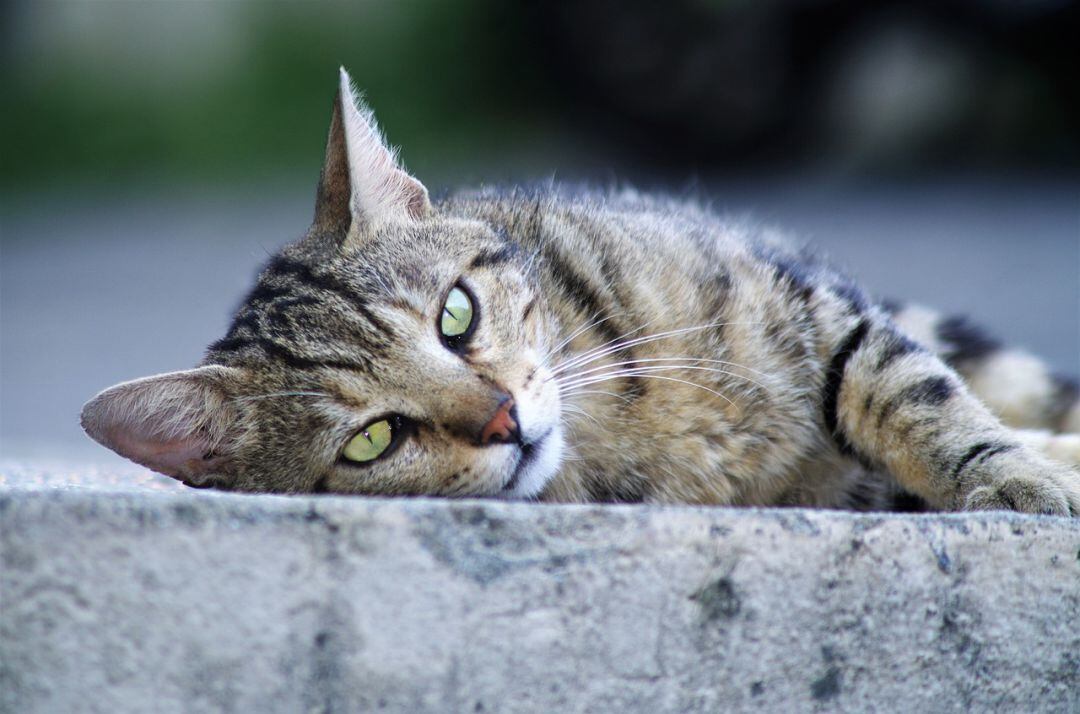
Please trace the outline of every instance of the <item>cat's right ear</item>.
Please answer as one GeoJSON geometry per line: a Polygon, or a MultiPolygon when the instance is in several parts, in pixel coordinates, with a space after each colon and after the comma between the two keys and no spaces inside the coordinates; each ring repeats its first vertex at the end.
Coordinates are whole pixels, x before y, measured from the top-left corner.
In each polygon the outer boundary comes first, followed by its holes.
{"type": "Polygon", "coordinates": [[[426,188],[400,165],[393,149],[387,145],[375,123],[373,115],[360,101],[346,71],[341,68],[338,94],[335,101],[318,190],[312,234],[333,236],[342,244],[348,235],[356,235],[386,222],[415,220],[427,215],[431,208],[426,188]]]}
{"type": "Polygon", "coordinates": [[[82,408],[81,421],[84,430],[95,440],[123,456],[149,468],[193,486],[228,486],[228,468],[239,414],[232,396],[234,390],[230,387],[242,377],[239,369],[214,364],[198,368],[148,377],[118,384],[98,394],[82,408]]]}

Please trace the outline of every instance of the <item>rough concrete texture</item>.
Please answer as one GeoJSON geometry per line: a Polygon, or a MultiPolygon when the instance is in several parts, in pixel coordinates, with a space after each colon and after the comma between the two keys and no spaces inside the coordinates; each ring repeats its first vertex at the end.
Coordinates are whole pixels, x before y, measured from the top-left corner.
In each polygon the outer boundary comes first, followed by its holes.
{"type": "Polygon", "coordinates": [[[480,712],[953,711],[1080,711],[1080,521],[1007,515],[883,516],[789,510],[549,506],[524,504],[21,489],[0,489],[0,545],[2,549],[0,707],[4,712],[480,712]]]}

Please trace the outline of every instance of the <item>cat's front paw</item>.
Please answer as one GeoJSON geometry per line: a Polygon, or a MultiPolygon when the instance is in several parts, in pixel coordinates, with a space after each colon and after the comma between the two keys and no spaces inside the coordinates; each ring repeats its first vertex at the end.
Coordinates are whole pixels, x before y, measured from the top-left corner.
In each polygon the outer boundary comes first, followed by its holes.
{"type": "Polygon", "coordinates": [[[1068,467],[1036,457],[1029,459],[1014,459],[984,484],[972,489],[967,495],[962,505],[962,510],[1009,510],[1027,513],[1075,517],[1080,516],[1080,473],[1068,467]]]}

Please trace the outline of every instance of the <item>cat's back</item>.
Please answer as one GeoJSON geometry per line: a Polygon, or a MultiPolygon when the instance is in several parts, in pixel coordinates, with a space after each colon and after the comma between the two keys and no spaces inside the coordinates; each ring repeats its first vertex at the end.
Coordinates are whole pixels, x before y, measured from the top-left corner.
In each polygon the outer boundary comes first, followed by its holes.
{"type": "Polygon", "coordinates": [[[702,284],[715,280],[718,269],[752,272],[760,268],[761,256],[781,253],[793,260],[800,260],[789,239],[774,230],[744,218],[722,215],[695,197],[648,193],[628,188],[606,189],[575,185],[547,184],[536,186],[461,191],[448,197],[442,207],[454,214],[478,218],[504,229],[515,242],[564,268],[568,264],[599,271],[607,283],[623,280],[642,282],[674,279],[702,284]]]}

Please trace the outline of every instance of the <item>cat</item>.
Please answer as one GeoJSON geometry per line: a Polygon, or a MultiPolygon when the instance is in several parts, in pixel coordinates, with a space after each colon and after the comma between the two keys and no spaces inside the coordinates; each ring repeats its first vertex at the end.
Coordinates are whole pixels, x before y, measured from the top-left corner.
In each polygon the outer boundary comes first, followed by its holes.
{"type": "Polygon", "coordinates": [[[134,461],[193,486],[243,491],[504,498],[568,502],[634,502],[916,510],[1002,509],[1073,516],[1080,514],[1080,411],[1075,382],[1052,376],[1037,359],[1002,347],[966,323],[913,306],[882,305],[814,256],[787,247],[782,235],[747,224],[726,222],[696,203],[623,192],[569,191],[557,187],[461,192],[433,203],[425,187],[402,168],[342,68],[311,227],[304,237],[269,260],[223,338],[210,345],[200,367],[119,384],[95,396],[82,410],[82,426],[95,440],[134,461]]]}

